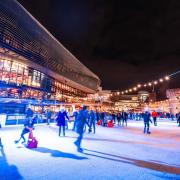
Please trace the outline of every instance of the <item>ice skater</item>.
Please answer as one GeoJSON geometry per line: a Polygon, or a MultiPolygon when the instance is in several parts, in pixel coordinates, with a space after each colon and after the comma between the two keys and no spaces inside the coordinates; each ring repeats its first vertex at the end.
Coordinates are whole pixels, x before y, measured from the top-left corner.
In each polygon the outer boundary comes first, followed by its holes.
{"type": "Polygon", "coordinates": [[[177,115],[177,121],[179,128],[180,126],[180,111],[177,115]]]}
{"type": "Polygon", "coordinates": [[[151,132],[149,130],[150,126],[149,122],[153,123],[152,122],[150,118],[151,116],[149,112],[147,111],[146,111],[143,116],[144,122],[144,135],[145,133],[150,134],[151,132]]]}
{"type": "Polygon", "coordinates": [[[89,131],[90,129],[89,133],[92,129],[93,126],[93,131],[95,135],[96,129],[96,115],[94,111],[92,110],[94,109],[91,109],[89,115],[89,124],[90,128],[89,131]]]}
{"type": "Polygon", "coordinates": [[[73,116],[74,118],[74,122],[73,126],[72,131],[75,131],[77,119],[78,114],[78,110],[77,108],[75,112],[74,110],[73,116]]]}
{"type": "Polygon", "coordinates": [[[32,119],[26,120],[25,124],[24,122],[24,127],[22,131],[19,139],[17,140],[15,140],[15,142],[16,144],[20,142],[21,139],[23,139],[23,142],[21,143],[25,143],[26,142],[26,138],[25,137],[24,138],[25,134],[29,133],[31,129],[35,129],[34,128],[35,119],[38,118],[36,116],[32,119]]]}
{"type": "Polygon", "coordinates": [[[154,126],[157,126],[157,121],[158,113],[154,110],[152,113],[153,120],[154,122],[154,126]]]}
{"type": "Polygon", "coordinates": [[[121,123],[122,117],[120,111],[118,114],[117,112],[117,117],[118,127],[120,125],[121,127],[121,123]]]}
{"type": "Polygon", "coordinates": [[[127,126],[127,124],[128,114],[124,111],[123,110],[121,115],[123,120],[122,125],[123,127],[125,122],[126,126],[127,126]]]}
{"type": "Polygon", "coordinates": [[[0,147],[3,148],[3,146],[2,141],[0,136],[0,147]]]}
{"type": "Polygon", "coordinates": [[[57,126],[59,126],[59,137],[61,134],[61,129],[63,129],[63,136],[65,136],[65,131],[66,121],[66,117],[69,121],[69,118],[66,111],[62,108],[61,111],[60,110],[57,116],[57,120],[56,118],[57,122],[57,126]]]}
{"type": "Polygon", "coordinates": [[[77,151],[79,152],[83,152],[83,149],[81,147],[81,143],[83,138],[84,130],[84,126],[87,124],[89,128],[90,128],[90,127],[87,120],[88,120],[88,113],[86,105],[85,107],[84,105],[81,111],[80,111],[77,117],[76,128],[76,130],[79,135],[77,139],[74,143],[77,147],[77,151]]]}
{"type": "Polygon", "coordinates": [[[46,113],[47,125],[49,125],[51,121],[52,113],[52,112],[49,108],[46,113]]]}

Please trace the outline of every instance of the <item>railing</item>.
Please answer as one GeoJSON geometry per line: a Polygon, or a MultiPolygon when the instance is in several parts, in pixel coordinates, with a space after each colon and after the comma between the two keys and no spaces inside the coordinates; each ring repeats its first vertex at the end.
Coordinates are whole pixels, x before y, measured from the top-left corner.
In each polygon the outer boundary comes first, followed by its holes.
{"type": "MultiPolygon", "coordinates": [[[[20,125],[25,123],[26,119],[26,115],[24,114],[0,114],[0,122],[2,126],[2,127],[10,125],[20,125]]],[[[35,124],[38,124],[47,123],[47,119],[46,119],[45,115],[35,114],[36,115],[39,117],[35,119],[35,124]]],[[[55,117],[52,117],[50,122],[55,122],[55,117]]]]}

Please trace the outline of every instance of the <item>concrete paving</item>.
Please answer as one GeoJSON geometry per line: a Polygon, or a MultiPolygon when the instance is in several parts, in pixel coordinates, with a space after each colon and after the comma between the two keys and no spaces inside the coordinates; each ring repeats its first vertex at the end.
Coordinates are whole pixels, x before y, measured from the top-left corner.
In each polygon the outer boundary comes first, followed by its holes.
{"type": "Polygon", "coordinates": [[[18,179],[37,180],[116,180],[142,180],[173,179],[175,180],[180,179],[180,129],[175,122],[159,122],[157,127],[151,126],[151,134],[143,134],[143,122],[130,121],[127,127],[119,127],[117,126],[113,128],[101,127],[97,126],[97,134],[91,134],[85,133],[82,145],[84,149],[84,153],[78,153],[73,143],[77,137],[76,133],[69,130],[66,133],[66,137],[58,137],[58,128],[54,125],[49,126],[45,125],[35,126],[34,135],[39,140],[38,149],[28,149],[21,144],[14,144],[14,140],[18,138],[23,127],[8,127],[0,129],[0,133],[4,146],[0,153],[0,180],[14,180],[18,179]]]}

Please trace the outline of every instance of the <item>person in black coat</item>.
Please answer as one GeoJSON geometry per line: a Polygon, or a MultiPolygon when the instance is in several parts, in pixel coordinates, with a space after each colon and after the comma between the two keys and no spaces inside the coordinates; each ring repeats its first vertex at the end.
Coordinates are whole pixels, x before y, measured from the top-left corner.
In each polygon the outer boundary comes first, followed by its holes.
{"type": "Polygon", "coordinates": [[[92,108],[89,113],[89,119],[88,117],[89,121],[90,129],[92,130],[93,127],[93,131],[95,135],[96,129],[96,114],[93,110],[92,108]]]}
{"type": "Polygon", "coordinates": [[[72,131],[75,131],[76,126],[77,118],[79,111],[78,113],[78,109],[75,109],[77,110],[73,112],[74,122],[73,126],[72,131]]]}
{"type": "Polygon", "coordinates": [[[180,126],[180,111],[177,115],[177,121],[179,128],[180,126]]]}
{"type": "Polygon", "coordinates": [[[87,107],[85,106],[83,106],[83,108],[79,113],[77,117],[76,130],[79,135],[77,139],[74,143],[77,147],[78,152],[83,152],[83,149],[81,147],[81,143],[83,138],[84,130],[85,125],[87,124],[90,129],[90,127],[88,123],[88,114],[87,107]]]}
{"type": "Polygon", "coordinates": [[[33,110],[29,107],[26,111],[26,120],[28,121],[32,119],[34,114],[33,110]]]}
{"type": "Polygon", "coordinates": [[[124,122],[125,123],[127,127],[127,124],[128,114],[124,111],[123,110],[121,115],[123,120],[122,126],[124,126],[124,122]]]}
{"type": "Polygon", "coordinates": [[[150,113],[147,111],[143,114],[144,124],[144,133],[150,134],[151,132],[149,130],[150,126],[149,122],[153,123],[152,122],[150,118],[151,118],[151,117],[150,113]]]}
{"type": "Polygon", "coordinates": [[[2,145],[1,136],[0,138],[0,147],[3,148],[3,143],[2,145]]]}
{"type": "Polygon", "coordinates": [[[101,114],[102,124],[102,126],[107,126],[106,115],[105,111],[104,113],[103,111],[101,114]]]}
{"type": "Polygon", "coordinates": [[[49,108],[46,113],[47,125],[49,125],[51,121],[52,112],[49,108]]]}
{"type": "Polygon", "coordinates": [[[121,113],[119,112],[117,113],[117,117],[118,125],[122,126],[121,125],[121,118],[122,120],[121,113]]]}
{"type": "Polygon", "coordinates": [[[59,137],[61,134],[61,129],[63,129],[63,136],[65,136],[65,133],[66,119],[70,120],[69,119],[69,118],[66,111],[63,109],[61,109],[61,112],[60,110],[57,116],[57,120],[56,118],[57,122],[57,126],[59,126],[59,137]]]}

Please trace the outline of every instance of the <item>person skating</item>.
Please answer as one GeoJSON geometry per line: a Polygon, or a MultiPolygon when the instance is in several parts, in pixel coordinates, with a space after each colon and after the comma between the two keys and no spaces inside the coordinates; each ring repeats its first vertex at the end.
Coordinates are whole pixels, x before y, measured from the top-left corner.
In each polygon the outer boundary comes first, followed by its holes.
{"type": "Polygon", "coordinates": [[[152,113],[153,120],[154,122],[154,126],[157,126],[157,119],[158,113],[154,110],[152,113]]]}
{"type": "Polygon", "coordinates": [[[2,141],[0,136],[0,147],[3,148],[3,146],[2,141]]]}
{"type": "Polygon", "coordinates": [[[180,126],[180,111],[177,115],[177,121],[179,128],[180,126]]]}
{"type": "Polygon", "coordinates": [[[153,123],[152,122],[150,118],[151,116],[149,112],[147,111],[146,111],[143,116],[144,122],[144,133],[150,134],[151,132],[149,130],[150,126],[149,122],[153,123]]]}
{"type": "Polygon", "coordinates": [[[122,126],[124,126],[124,122],[125,123],[127,127],[127,124],[128,114],[124,111],[123,110],[121,115],[123,120],[122,126]]]}
{"type": "Polygon", "coordinates": [[[47,125],[49,125],[51,120],[52,112],[49,108],[46,113],[47,125]]]}
{"type": "Polygon", "coordinates": [[[81,144],[83,137],[84,131],[84,127],[87,123],[88,127],[90,127],[87,120],[88,120],[88,113],[86,105],[85,107],[84,105],[81,111],[80,111],[77,117],[76,130],[76,131],[79,135],[77,139],[74,143],[77,147],[78,152],[83,152],[83,149],[81,148],[81,144]]]}
{"type": "Polygon", "coordinates": [[[26,137],[25,139],[24,135],[30,132],[30,129],[34,129],[34,126],[35,120],[37,117],[36,116],[32,119],[26,120],[25,124],[24,122],[24,127],[21,133],[19,140],[15,140],[15,142],[16,144],[20,142],[21,139],[23,139],[23,142],[21,143],[25,143],[26,141],[26,137]]]}
{"type": "Polygon", "coordinates": [[[120,125],[121,127],[121,121],[122,117],[120,112],[118,112],[117,115],[118,127],[120,125]]]}
{"type": "Polygon", "coordinates": [[[57,116],[57,126],[59,126],[59,137],[61,134],[61,129],[63,129],[63,136],[65,136],[65,131],[66,121],[66,117],[69,121],[69,118],[66,111],[62,108],[61,111],[60,110],[57,116]]]}
{"type": "Polygon", "coordinates": [[[105,126],[103,127],[107,126],[106,115],[107,114],[103,111],[101,114],[102,124],[102,126],[105,126]]]}
{"type": "MultiPolygon", "coordinates": [[[[3,148],[3,146],[2,141],[0,136],[0,147],[3,148]]],[[[1,123],[0,121],[0,128],[2,128],[1,123]]]]}
{"type": "Polygon", "coordinates": [[[72,131],[76,131],[75,130],[77,119],[78,113],[78,109],[75,109],[77,110],[73,112],[74,122],[73,126],[72,131]]]}
{"type": "Polygon", "coordinates": [[[89,123],[90,129],[89,133],[92,129],[93,126],[93,131],[95,135],[96,129],[96,116],[95,112],[91,109],[89,115],[89,123]]]}

